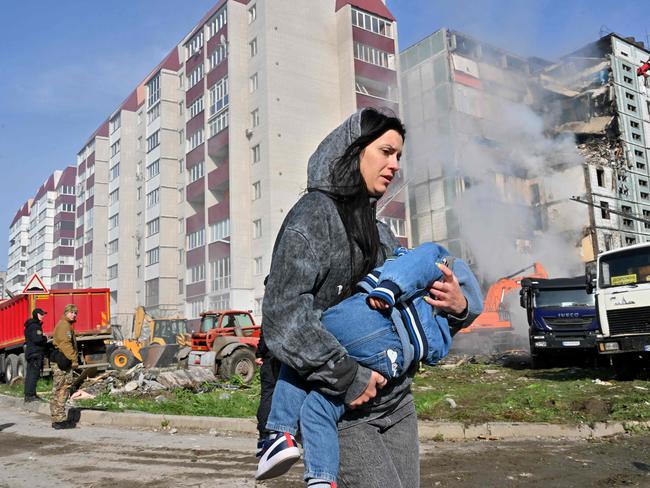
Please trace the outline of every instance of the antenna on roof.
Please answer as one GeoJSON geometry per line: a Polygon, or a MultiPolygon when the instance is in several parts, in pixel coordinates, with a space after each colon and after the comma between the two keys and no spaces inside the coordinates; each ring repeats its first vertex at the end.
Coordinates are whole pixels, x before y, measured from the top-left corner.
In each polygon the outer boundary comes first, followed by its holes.
{"type": "Polygon", "coordinates": [[[609,34],[612,33],[612,30],[608,28],[605,24],[601,25],[599,32],[599,37],[604,37],[609,34]]]}

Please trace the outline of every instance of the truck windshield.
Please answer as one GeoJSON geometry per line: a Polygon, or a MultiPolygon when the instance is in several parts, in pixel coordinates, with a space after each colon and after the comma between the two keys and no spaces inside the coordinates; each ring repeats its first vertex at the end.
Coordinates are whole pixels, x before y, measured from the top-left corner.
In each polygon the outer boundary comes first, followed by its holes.
{"type": "Polygon", "coordinates": [[[207,315],[202,318],[200,330],[207,333],[211,329],[215,328],[221,314],[216,314],[214,315],[207,315]]]}
{"type": "Polygon", "coordinates": [[[535,305],[537,308],[552,307],[592,307],[595,303],[595,295],[587,293],[585,289],[563,289],[561,290],[539,290],[535,297],[535,305]]]}
{"type": "Polygon", "coordinates": [[[612,255],[602,256],[599,260],[599,281],[598,286],[603,288],[641,283],[650,283],[650,247],[644,247],[627,250],[622,250],[612,255]]]}

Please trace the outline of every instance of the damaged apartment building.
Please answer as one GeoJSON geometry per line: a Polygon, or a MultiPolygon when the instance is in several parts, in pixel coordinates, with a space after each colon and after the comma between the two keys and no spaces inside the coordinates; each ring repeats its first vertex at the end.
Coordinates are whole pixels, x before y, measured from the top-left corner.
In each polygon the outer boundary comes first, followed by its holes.
{"type": "MultiPolygon", "coordinates": [[[[441,29],[402,52],[400,60],[403,112],[409,131],[405,169],[409,183],[409,209],[412,238],[415,244],[431,240],[442,243],[453,253],[473,262],[487,262],[501,255],[508,264],[493,272],[503,275],[509,266],[515,266],[516,256],[521,256],[521,263],[528,263],[537,237],[554,224],[558,233],[575,229],[575,225],[550,223],[549,201],[555,198],[541,186],[540,177],[548,172],[548,161],[563,163],[562,152],[574,152],[579,173],[579,164],[573,141],[563,145],[544,135],[542,118],[532,109],[535,101],[534,75],[551,63],[535,58],[525,58],[448,29],[441,29]]],[[[571,241],[579,244],[581,235],[575,235],[571,241]]]]}
{"type": "MultiPolygon", "coordinates": [[[[409,131],[405,168],[409,189],[409,220],[413,244],[434,240],[448,247],[452,253],[482,264],[503,258],[509,262],[494,273],[504,273],[518,262],[530,264],[531,258],[569,252],[575,255],[574,264],[592,260],[598,252],[647,240],[650,233],[650,202],[648,195],[648,91],[635,69],[650,56],[641,44],[611,34],[555,63],[538,58],[520,56],[453,30],[441,29],[400,53],[402,108],[409,131]],[[570,199],[574,195],[600,206],[595,207],[570,199]]],[[[563,272],[579,272],[580,266],[574,269],[563,268],[563,272]]]]}
{"type": "Polygon", "coordinates": [[[650,51],[643,43],[612,33],[564,57],[557,63],[547,67],[538,76],[543,91],[541,99],[546,110],[548,122],[556,133],[573,133],[584,160],[586,191],[581,195],[576,192],[576,199],[589,206],[589,223],[585,235],[584,249],[592,249],[592,259],[599,253],[614,248],[650,241],[650,92],[646,78],[637,75],[637,69],[650,58],[650,51]]]}

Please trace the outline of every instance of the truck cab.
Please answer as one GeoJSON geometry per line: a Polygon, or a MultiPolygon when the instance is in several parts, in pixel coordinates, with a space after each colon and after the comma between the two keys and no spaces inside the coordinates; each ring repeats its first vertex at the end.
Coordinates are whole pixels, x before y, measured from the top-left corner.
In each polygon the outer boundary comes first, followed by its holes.
{"type": "Polygon", "coordinates": [[[587,281],[591,289],[595,283],[596,302],[601,331],[597,338],[598,349],[601,354],[611,355],[612,361],[618,379],[632,379],[650,357],[650,242],[605,252],[598,256],[596,276],[588,274],[587,281]]]}
{"type": "Polygon", "coordinates": [[[595,352],[596,336],[599,330],[596,314],[594,296],[588,293],[585,276],[567,278],[547,279],[526,278],[521,281],[520,305],[526,309],[529,328],[530,351],[534,366],[548,365],[552,357],[564,354],[569,350],[576,350],[584,353],[595,352]]]}

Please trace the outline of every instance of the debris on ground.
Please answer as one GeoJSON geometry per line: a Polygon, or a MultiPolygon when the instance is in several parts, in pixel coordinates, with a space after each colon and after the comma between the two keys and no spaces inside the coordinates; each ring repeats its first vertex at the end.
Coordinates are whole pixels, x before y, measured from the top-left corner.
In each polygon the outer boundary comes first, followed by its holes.
{"type": "MultiPolygon", "coordinates": [[[[142,363],[139,363],[129,370],[108,370],[94,377],[84,379],[75,395],[71,399],[80,399],[93,398],[102,393],[108,393],[112,395],[129,394],[154,394],[181,388],[191,390],[198,393],[211,391],[217,389],[231,390],[243,388],[243,386],[221,383],[217,378],[212,370],[208,368],[193,368],[189,369],[169,368],[145,368],[142,363]]],[[[163,395],[158,395],[155,400],[161,402],[166,400],[163,395]]]]}

